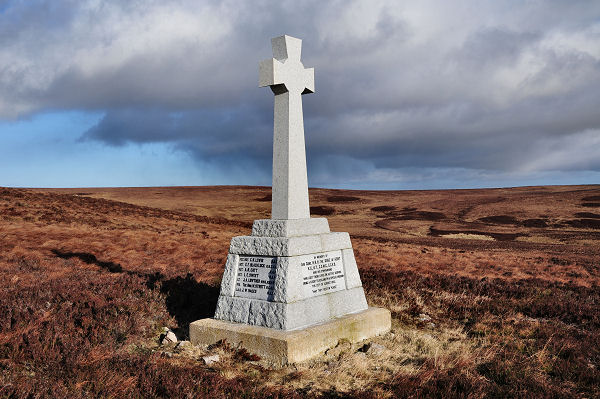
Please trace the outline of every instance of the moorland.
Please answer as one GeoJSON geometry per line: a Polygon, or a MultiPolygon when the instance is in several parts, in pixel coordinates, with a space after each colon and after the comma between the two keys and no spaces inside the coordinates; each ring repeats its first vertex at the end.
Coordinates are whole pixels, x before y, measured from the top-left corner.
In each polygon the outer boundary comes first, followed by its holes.
{"type": "Polygon", "coordinates": [[[122,188],[38,189],[0,188],[0,397],[270,397],[377,398],[406,397],[599,397],[600,389],[600,185],[585,186],[556,186],[463,190],[394,191],[310,190],[311,215],[328,217],[332,231],[349,231],[370,306],[384,306],[392,311],[393,324],[391,333],[357,345],[343,342],[313,361],[277,368],[228,343],[205,349],[158,342],[164,326],[172,329],[181,341],[186,339],[189,322],[213,315],[229,242],[232,236],[249,234],[253,219],[270,217],[270,188],[245,186],[122,188]],[[219,362],[204,364],[203,357],[219,354],[219,362]]]}

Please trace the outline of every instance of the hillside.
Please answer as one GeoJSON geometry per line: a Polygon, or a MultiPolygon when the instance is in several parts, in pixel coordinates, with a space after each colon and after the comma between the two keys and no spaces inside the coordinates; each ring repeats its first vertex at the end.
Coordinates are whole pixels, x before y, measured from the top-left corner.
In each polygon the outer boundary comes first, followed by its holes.
{"type": "Polygon", "coordinates": [[[261,187],[192,187],[65,189],[0,189],[0,397],[27,397],[35,392],[41,397],[126,397],[137,396],[282,397],[507,396],[559,396],[592,397],[600,394],[600,186],[559,186],[498,189],[419,191],[362,191],[310,189],[312,215],[328,217],[333,231],[350,231],[369,304],[392,309],[393,332],[362,347],[344,343],[313,362],[277,369],[237,349],[224,346],[209,349],[161,346],[157,339],[166,325],[185,340],[189,321],[212,316],[230,237],[249,234],[252,220],[270,217],[270,189],[261,187]],[[222,361],[206,366],[199,358],[217,352],[222,361]]]}

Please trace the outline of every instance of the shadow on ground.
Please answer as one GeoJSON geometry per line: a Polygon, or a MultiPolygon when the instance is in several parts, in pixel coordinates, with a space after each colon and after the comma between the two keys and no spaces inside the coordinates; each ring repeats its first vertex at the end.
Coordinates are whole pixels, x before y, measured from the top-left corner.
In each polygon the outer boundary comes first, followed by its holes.
{"type": "Polygon", "coordinates": [[[82,252],[70,252],[53,249],[52,253],[58,257],[64,259],[77,258],[87,264],[93,264],[112,273],[124,273],[141,277],[146,280],[146,285],[150,290],[159,289],[164,296],[167,310],[171,316],[175,318],[179,326],[178,330],[187,337],[189,329],[189,324],[195,320],[212,317],[214,314],[220,288],[196,281],[192,274],[188,273],[185,277],[179,276],[167,280],[162,273],[143,273],[125,270],[121,265],[117,263],[99,260],[94,254],[82,252]]]}

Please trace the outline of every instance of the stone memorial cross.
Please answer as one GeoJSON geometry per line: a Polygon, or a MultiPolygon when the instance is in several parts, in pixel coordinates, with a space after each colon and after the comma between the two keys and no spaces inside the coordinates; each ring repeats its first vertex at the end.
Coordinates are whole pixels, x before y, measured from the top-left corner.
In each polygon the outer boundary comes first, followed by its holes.
{"type": "Polygon", "coordinates": [[[314,70],[305,68],[300,60],[302,40],[285,35],[272,39],[273,58],[259,63],[259,87],[269,86],[274,94],[274,135],[273,158],[272,218],[254,220],[251,235],[233,237],[230,244],[214,318],[198,320],[190,324],[190,341],[194,344],[211,345],[224,339],[232,345],[241,346],[264,359],[279,364],[303,361],[337,345],[341,339],[357,342],[389,331],[391,324],[390,312],[384,309],[368,307],[349,234],[345,232],[331,232],[326,218],[310,218],[302,105],[302,94],[314,92],[314,70]]]}
{"type": "Polygon", "coordinates": [[[309,208],[307,176],[302,103],[301,94],[314,93],[314,68],[305,68],[300,60],[302,40],[285,35],[272,39],[272,46],[274,58],[262,61],[259,66],[259,87],[269,86],[274,94],[274,133],[272,199],[272,219],[304,219],[310,217],[309,208]]]}

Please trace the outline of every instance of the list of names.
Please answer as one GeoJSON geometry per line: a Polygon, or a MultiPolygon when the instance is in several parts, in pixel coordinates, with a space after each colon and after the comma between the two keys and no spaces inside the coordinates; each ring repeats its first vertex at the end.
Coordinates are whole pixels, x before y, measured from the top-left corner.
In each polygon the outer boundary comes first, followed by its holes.
{"type": "Polygon", "coordinates": [[[249,256],[240,256],[234,296],[273,301],[277,262],[277,257],[249,256]]]}

